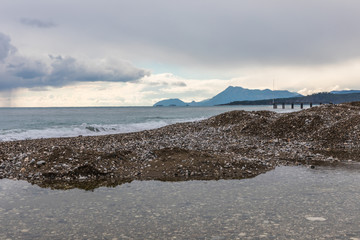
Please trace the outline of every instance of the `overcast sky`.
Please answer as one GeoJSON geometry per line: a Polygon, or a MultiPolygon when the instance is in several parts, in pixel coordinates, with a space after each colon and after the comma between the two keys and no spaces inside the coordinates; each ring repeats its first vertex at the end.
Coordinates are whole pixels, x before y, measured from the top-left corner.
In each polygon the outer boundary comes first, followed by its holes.
{"type": "Polygon", "coordinates": [[[276,89],[286,89],[304,94],[337,89],[360,89],[360,0],[303,0],[299,1],[279,0],[184,0],[180,1],[168,0],[51,0],[2,0],[0,11],[0,106],[122,106],[149,105],[166,98],[180,98],[185,101],[202,100],[213,96],[230,85],[249,88],[272,89],[274,79],[276,89]]]}

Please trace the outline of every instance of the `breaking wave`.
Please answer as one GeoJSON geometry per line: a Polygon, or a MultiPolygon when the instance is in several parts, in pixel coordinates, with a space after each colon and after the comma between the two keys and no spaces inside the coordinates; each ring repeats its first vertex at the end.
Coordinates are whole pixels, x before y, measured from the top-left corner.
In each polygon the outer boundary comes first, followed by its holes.
{"type": "Polygon", "coordinates": [[[80,125],[64,126],[52,126],[47,128],[41,129],[22,129],[0,130],[0,141],[11,141],[20,140],[35,139],[46,138],[69,137],[75,137],[80,135],[85,136],[91,136],[113,134],[135,132],[159,128],[167,125],[182,122],[190,122],[203,120],[205,118],[197,118],[193,119],[162,120],[139,123],[115,124],[92,124],[84,123],[80,125]]]}

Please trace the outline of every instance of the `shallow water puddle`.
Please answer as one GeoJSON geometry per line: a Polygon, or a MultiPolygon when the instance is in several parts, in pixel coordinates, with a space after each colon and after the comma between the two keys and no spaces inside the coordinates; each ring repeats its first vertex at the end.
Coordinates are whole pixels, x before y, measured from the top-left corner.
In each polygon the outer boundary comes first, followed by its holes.
{"type": "Polygon", "coordinates": [[[320,167],[313,169],[302,167],[279,167],[273,171],[258,176],[252,179],[236,180],[169,182],[149,181],[136,181],[111,188],[100,188],[90,191],[75,189],[66,191],[45,189],[22,181],[0,180],[0,239],[260,239],[355,239],[360,238],[360,168],[355,165],[345,168],[320,167]]]}

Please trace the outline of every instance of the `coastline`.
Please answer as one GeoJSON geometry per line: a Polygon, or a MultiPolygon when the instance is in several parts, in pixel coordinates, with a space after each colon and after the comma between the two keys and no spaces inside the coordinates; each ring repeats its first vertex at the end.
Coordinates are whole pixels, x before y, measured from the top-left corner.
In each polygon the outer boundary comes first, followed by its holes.
{"type": "Polygon", "coordinates": [[[0,178],[25,180],[40,186],[66,189],[76,187],[90,189],[103,185],[113,185],[134,180],[167,180],[171,181],[201,179],[205,180],[216,179],[237,179],[253,177],[273,169],[279,165],[301,165],[335,164],[351,161],[360,161],[360,102],[346,104],[325,105],[291,113],[277,113],[266,111],[247,112],[243,111],[234,111],[221,114],[199,122],[179,123],[152,130],[132,133],[97,136],[41,139],[4,142],[0,142],[0,178]]]}

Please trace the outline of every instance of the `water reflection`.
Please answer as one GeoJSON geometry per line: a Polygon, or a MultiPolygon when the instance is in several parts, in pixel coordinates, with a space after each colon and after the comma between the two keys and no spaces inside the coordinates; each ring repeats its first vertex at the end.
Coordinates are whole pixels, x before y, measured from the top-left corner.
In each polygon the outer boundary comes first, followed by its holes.
{"type": "Polygon", "coordinates": [[[281,167],[251,179],[237,180],[169,182],[149,181],[135,181],[112,188],[100,187],[91,192],[78,189],[66,191],[55,191],[31,185],[26,182],[5,180],[0,180],[0,239],[156,239],[291,239],[353,239],[360,238],[360,203],[360,172],[357,164],[353,164],[346,168],[320,167],[313,169],[302,167],[281,167]]]}

